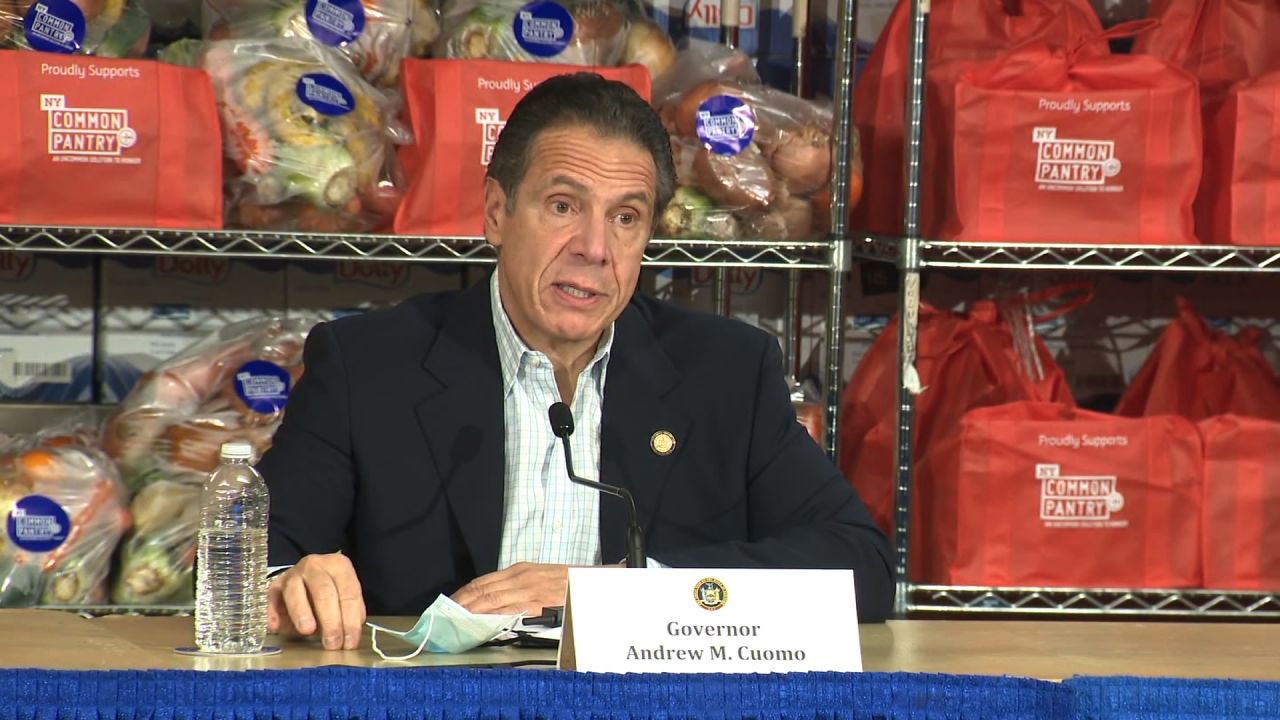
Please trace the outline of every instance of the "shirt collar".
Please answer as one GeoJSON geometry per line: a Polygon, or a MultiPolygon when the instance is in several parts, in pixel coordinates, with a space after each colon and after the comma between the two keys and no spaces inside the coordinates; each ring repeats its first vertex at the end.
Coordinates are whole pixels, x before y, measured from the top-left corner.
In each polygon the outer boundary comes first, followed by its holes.
{"type": "MultiPolygon", "coordinates": [[[[513,326],[501,300],[498,277],[496,270],[491,274],[491,307],[503,380],[504,396],[510,393],[512,386],[518,381],[520,368],[532,356],[546,358],[545,354],[530,349],[519,336],[513,326]]],[[[610,323],[602,335],[595,353],[586,370],[601,391],[614,336],[614,323],[610,323]]]]}

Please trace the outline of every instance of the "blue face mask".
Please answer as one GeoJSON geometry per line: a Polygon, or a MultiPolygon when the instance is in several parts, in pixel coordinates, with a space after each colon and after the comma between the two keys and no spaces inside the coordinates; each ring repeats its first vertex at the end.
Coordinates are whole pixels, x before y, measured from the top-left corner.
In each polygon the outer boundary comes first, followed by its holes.
{"type": "Polygon", "coordinates": [[[422,614],[413,627],[407,631],[397,631],[371,623],[367,623],[372,630],[372,645],[375,652],[385,660],[405,660],[413,658],[425,650],[438,653],[460,653],[482,645],[515,627],[522,615],[473,614],[442,593],[422,614]],[[385,654],[379,647],[378,638],[379,631],[395,636],[415,647],[414,651],[406,655],[393,656],[385,654]]]}

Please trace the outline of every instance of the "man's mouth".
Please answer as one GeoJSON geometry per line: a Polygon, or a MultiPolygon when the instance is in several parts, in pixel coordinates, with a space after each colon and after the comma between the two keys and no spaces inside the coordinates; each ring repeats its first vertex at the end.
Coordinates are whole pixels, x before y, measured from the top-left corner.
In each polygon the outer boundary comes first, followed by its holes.
{"type": "Polygon", "coordinates": [[[594,292],[571,285],[562,283],[555,286],[568,295],[580,299],[589,299],[597,295],[594,292]]]}

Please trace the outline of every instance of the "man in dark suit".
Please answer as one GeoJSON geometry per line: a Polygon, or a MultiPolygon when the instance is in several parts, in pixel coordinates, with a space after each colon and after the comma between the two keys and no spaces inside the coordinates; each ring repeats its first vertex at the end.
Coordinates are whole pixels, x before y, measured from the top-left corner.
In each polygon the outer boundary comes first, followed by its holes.
{"type": "Polygon", "coordinates": [[[534,612],[563,602],[569,565],[614,564],[624,559],[625,506],[570,481],[546,414],[551,402],[565,401],[577,417],[572,451],[577,474],[628,488],[635,497],[653,565],[697,567],[817,567],[854,569],[860,620],[881,621],[891,611],[893,584],[888,544],[849,485],[794,417],[776,339],[744,324],[633,295],[645,245],[676,184],[668,137],[654,111],[626,86],[580,74],[554,78],[533,89],[515,109],[494,150],[485,187],[485,235],[500,255],[490,280],[463,292],[418,296],[392,309],[319,325],[307,339],[304,376],[291,397],[285,421],[259,466],[271,489],[270,565],[292,565],[269,586],[269,623],[273,631],[322,636],[325,648],[355,648],[366,614],[417,614],[443,593],[474,612],[534,612]]]}

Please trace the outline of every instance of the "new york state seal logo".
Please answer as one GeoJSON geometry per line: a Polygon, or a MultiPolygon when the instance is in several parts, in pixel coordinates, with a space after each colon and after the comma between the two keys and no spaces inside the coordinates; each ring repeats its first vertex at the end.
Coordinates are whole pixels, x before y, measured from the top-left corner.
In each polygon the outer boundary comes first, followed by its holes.
{"type": "Polygon", "coordinates": [[[728,591],[724,584],[717,579],[708,577],[696,582],[694,590],[694,599],[699,606],[706,610],[713,611],[721,609],[728,601],[728,591]]]}

